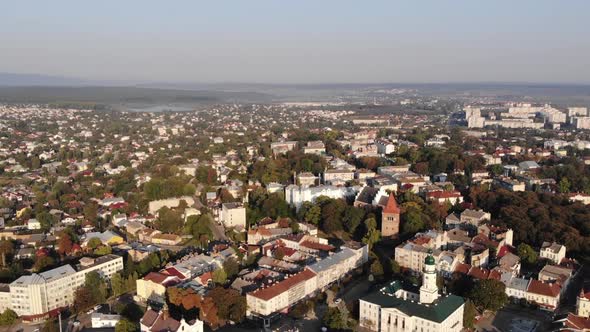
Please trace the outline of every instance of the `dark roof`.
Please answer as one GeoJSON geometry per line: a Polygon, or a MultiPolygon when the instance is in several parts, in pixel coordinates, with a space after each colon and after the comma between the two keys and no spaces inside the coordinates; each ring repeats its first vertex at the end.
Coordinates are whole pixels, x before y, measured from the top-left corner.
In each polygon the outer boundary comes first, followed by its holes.
{"type": "Polygon", "coordinates": [[[379,190],[379,189],[371,187],[364,187],[362,191],[359,194],[356,199],[356,201],[368,204],[371,204],[377,194],[379,190]]]}
{"type": "Polygon", "coordinates": [[[409,316],[414,316],[438,323],[442,322],[460,307],[464,302],[463,298],[455,295],[444,295],[442,296],[432,304],[423,304],[415,301],[405,300],[386,293],[381,291],[377,291],[362,298],[364,301],[379,305],[384,308],[394,308],[409,316]]]}

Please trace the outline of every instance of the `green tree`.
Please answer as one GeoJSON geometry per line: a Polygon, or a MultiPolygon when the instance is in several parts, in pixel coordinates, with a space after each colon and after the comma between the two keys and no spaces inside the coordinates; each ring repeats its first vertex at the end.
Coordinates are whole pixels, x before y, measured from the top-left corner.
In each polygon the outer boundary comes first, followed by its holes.
{"type": "Polygon", "coordinates": [[[88,247],[94,250],[95,249],[102,245],[102,241],[98,238],[96,237],[92,237],[94,238],[89,239],[87,243],[87,247],[88,247]]]}
{"type": "Polygon", "coordinates": [[[18,315],[13,310],[9,309],[5,309],[0,315],[0,326],[9,326],[15,323],[18,318],[18,315]]]}
{"type": "Polygon", "coordinates": [[[475,316],[477,315],[477,311],[475,306],[471,300],[467,300],[465,303],[463,322],[464,327],[471,328],[475,327],[474,326],[475,320],[475,316]]]}
{"type": "Polygon", "coordinates": [[[214,269],[212,276],[212,280],[217,284],[222,285],[226,283],[227,279],[227,274],[223,268],[219,268],[215,270],[214,269]]]}
{"type": "Polygon", "coordinates": [[[362,243],[369,245],[369,249],[372,248],[375,243],[379,241],[380,237],[380,232],[377,228],[377,224],[375,219],[373,218],[368,218],[365,222],[365,227],[366,231],[365,235],[362,240],[362,243]]]}
{"type": "Polygon", "coordinates": [[[323,324],[330,329],[337,330],[343,330],[348,328],[348,325],[346,319],[343,314],[338,308],[334,307],[329,307],[326,313],[323,318],[323,324]]]}
{"type": "Polygon", "coordinates": [[[380,278],[383,277],[384,273],[384,270],[382,265],[379,259],[377,257],[373,262],[370,267],[370,271],[372,275],[376,278],[380,278]]]}
{"type": "Polygon", "coordinates": [[[117,272],[111,277],[111,288],[114,296],[118,296],[124,293],[126,289],[125,281],[121,275],[121,274],[117,272]]]}
{"type": "Polygon", "coordinates": [[[102,303],[106,300],[107,296],[107,285],[103,279],[95,270],[86,274],[85,279],[84,287],[86,287],[90,290],[93,303],[97,304],[102,303]]]}
{"type": "Polygon", "coordinates": [[[321,219],[321,208],[317,205],[314,204],[310,202],[304,202],[304,203],[300,209],[300,215],[299,219],[311,224],[318,225],[321,219]]]}
{"type": "Polygon", "coordinates": [[[567,193],[570,191],[571,185],[571,184],[567,177],[563,177],[559,182],[558,184],[559,192],[562,193],[567,193]]]}
{"type": "Polygon", "coordinates": [[[536,264],[538,257],[537,253],[532,247],[527,244],[523,243],[522,243],[518,245],[517,250],[518,256],[520,257],[521,261],[529,265],[532,265],[536,264]]]}
{"type": "Polygon", "coordinates": [[[223,270],[225,271],[228,278],[232,278],[238,274],[239,270],[240,267],[238,263],[233,257],[230,257],[224,261],[223,266],[223,270]]]}
{"type": "Polygon", "coordinates": [[[352,206],[347,206],[344,212],[343,219],[344,225],[346,230],[350,235],[354,234],[357,228],[360,224],[365,214],[363,210],[352,206]]]}
{"type": "Polygon", "coordinates": [[[98,256],[102,256],[113,253],[112,252],[112,248],[108,245],[103,245],[105,246],[101,246],[94,250],[94,254],[98,256]]]}
{"type": "Polygon", "coordinates": [[[115,326],[115,332],[134,332],[139,331],[139,327],[137,323],[131,321],[125,318],[120,319],[115,326]]]}
{"type": "Polygon", "coordinates": [[[505,292],[505,285],[500,281],[493,279],[478,280],[470,292],[469,291],[468,297],[473,303],[479,311],[489,310],[492,311],[496,311],[502,308],[507,303],[508,299],[507,295],[505,292]]]}

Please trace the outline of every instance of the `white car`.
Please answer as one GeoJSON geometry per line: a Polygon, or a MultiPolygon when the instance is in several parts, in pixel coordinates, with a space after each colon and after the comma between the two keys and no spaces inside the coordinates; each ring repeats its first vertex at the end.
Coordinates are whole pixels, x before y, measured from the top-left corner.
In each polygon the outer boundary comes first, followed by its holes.
{"type": "Polygon", "coordinates": [[[339,305],[342,301],[342,299],[338,298],[337,297],[334,301],[335,306],[336,305],[339,305]]]}

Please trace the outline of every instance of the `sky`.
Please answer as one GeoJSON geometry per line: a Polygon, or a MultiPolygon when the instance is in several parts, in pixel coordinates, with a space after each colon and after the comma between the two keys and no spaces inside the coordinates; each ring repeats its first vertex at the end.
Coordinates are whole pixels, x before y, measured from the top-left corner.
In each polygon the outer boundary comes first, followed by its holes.
{"type": "Polygon", "coordinates": [[[43,74],[87,79],[153,82],[174,82],[329,83],[531,82],[540,83],[590,83],[590,1],[586,0],[497,0],[489,1],[467,0],[414,0],[400,1],[296,0],[188,1],[114,0],[86,1],[74,0],[34,1],[2,1],[0,5],[0,72],[43,74]]]}

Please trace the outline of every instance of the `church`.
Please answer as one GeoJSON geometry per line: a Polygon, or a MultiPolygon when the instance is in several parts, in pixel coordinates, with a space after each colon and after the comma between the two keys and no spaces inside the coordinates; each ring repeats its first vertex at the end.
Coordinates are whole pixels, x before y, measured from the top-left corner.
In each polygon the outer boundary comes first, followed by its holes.
{"type": "Polygon", "coordinates": [[[373,331],[386,331],[395,332],[410,331],[425,332],[462,331],[463,325],[464,301],[462,297],[451,295],[441,295],[437,286],[437,274],[435,260],[430,253],[425,259],[422,287],[418,287],[414,285],[405,285],[399,280],[394,281],[374,293],[368,295],[360,300],[360,317],[359,321],[361,326],[373,331]]]}

